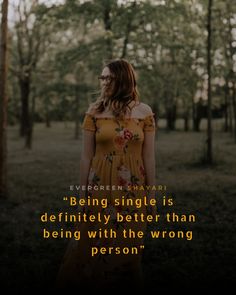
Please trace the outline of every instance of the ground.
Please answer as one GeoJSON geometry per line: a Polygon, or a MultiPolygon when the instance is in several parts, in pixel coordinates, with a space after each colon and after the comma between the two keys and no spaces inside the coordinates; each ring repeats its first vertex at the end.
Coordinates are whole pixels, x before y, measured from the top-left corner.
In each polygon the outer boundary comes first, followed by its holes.
{"type": "MultiPolygon", "coordinates": [[[[174,198],[174,205],[170,210],[180,214],[195,214],[196,222],[192,224],[172,224],[169,228],[175,230],[180,229],[193,230],[193,237],[192,241],[177,239],[152,239],[147,236],[143,260],[143,266],[146,283],[148,287],[163,286],[167,291],[170,286],[186,287],[195,284],[199,286],[206,284],[228,284],[235,281],[235,247],[236,243],[235,234],[236,223],[234,219],[236,211],[235,201],[236,189],[236,146],[231,135],[221,132],[221,123],[214,123],[215,130],[213,134],[213,151],[214,165],[210,167],[203,164],[206,138],[205,129],[198,133],[178,130],[173,132],[165,132],[160,121],[156,144],[157,168],[157,183],[167,186],[166,195],[174,198]]],[[[46,240],[42,238],[42,225],[40,221],[40,215],[45,212],[56,212],[61,210],[64,205],[61,197],[69,193],[69,184],[78,184],[80,147],[82,142],[74,139],[74,123],[52,123],[52,128],[46,128],[44,124],[36,124],[34,131],[33,147],[31,151],[24,150],[24,141],[18,137],[18,126],[8,127],[8,176],[9,194],[8,198],[0,201],[1,211],[1,263],[0,276],[8,288],[31,288],[35,286],[45,287],[50,285],[54,280],[63,254],[68,241],[63,239],[57,240],[46,240]]],[[[165,207],[161,213],[164,214],[170,209],[165,207]]],[[[165,224],[161,224],[160,228],[165,229],[165,224]]],[[[149,225],[149,230],[153,229],[153,225],[149,225]]]]}

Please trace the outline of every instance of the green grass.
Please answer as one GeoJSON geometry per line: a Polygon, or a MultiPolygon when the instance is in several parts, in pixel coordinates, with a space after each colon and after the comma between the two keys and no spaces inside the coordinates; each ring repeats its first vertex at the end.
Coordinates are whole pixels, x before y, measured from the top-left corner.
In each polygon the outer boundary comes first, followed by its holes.
{"type": "MultiPolygon", "coordinates": [[[[186,286],[194,284],[219,283],[224,284],[235,281],[235,247],[236,243],[235,234],[236,223],[234,219],[236,212],[236,147],[229,134],[222,133],[217,128],[213,135],[214,165],[210,167],[200,165],[205,141],[205,132],[196,133],[190,132],[186,133],[178,131],[168,133],[163,130],[159,130],[156,148],[157,164],[157,183],[167,185],[167,193],[174,198],[175,204],[170,210],[182,214],[195,214],[197,218],[196,223],[189,225],[182,225],[174,224],[171,228],[175,229],[184,228],[193,230],[193,241],[173,240],[160,240],[146,239],[143,263],[147,286],[155,288],[162,287],[166,289],[172,286],[186,286]]],[[[64,240],[43,240],[41,236],[42,226],[38,217],[45,211],[51,212],[61,210],[64,206],[62,197],[68,193],[70,184],[78,184],[79,178],[79,161],[81,142],[74,140],[74,127],[71,122],[66,125],[59,123],[53,123],[51,128],[47,128],[42,124],[36,124],[34,132],[33,150],[28,151],[23,148],[24,142],[18,135],[18,127],[10,127],[8,131],[8,158],[9,198],[1,201],[1,240],[0,244],[1,256],[1,269],[0,275],[3,281],[10,288],[26,289],[35,286],[47,287],[54,280],[68,241],[64,240]]],[[[162,223],[160,227],[166,227],[162,223]]],[[[162,211],[163,215],[167,209],[162,211]]]]}

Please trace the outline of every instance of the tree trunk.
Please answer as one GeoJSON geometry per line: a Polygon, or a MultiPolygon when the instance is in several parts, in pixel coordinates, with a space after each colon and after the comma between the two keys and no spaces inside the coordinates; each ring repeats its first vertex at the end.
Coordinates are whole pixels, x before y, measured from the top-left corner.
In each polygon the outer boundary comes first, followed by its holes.
{"type": "Polygon", "coordinates": [[[185,132],[189,131],[189,114],[187,110],[184,115],[184,131],[187,131],[185,132]]]}
{"type": "Polygon", "coordinates": [[[230,94],[231,99],[231,103],[230,104],[232,107],[230,111],[231,112],[230,125],[231,130],[232,134],[234,137],[236,142],[236,101],[235,95],[236,97],[236,91],[235,87],[236,87],[234,66],[234,55],[235,51],[233,45],[234,38],[233,37],[234,33],[233,31],[234,29],[232,25],[231,20],[233,18],[233,14],[231,8],[230,2],[226,1],[226,4],[228,16],[227,22],[228,20],[228,37],[229,35],[228,46],[229,50],[230,64],[231,66],[229,76],[229,81],[231,81],[233,85],[232,94],[231,96],[230,94]],[[234,129],[233,126],[233,120],[234,122],[234,129]],[[234,120],[233,118],[234,116],[234,120]]]}
{"type": "Polygon", "coordinates": [[[21,98],[21,116],[20,131],[20,135],[22,136],[26,136],[27,131],[29,124],[29,104],[30,84],[28,80],[29,79],[24,79],[20,78],[19,81],[20,90],[21,98]]]}
{"type": "Polygon", "coordinates": [[[2,7],[1,35],[0,46],[0,198],[7,197],[7,145],[6,138],[7,116],[7,91],[6,87],[7,79],[7,39],[8,27],[7,23],[8,9],[8,0],[3,0],[2,7]]]}
{"type": "Polygon", "coordinates": [[[110,17],[111,9],[111,5],[110,1],[106,1],[105,4],[104,16],[103,19],[106,33],[106,37],[107,55],[108,59],[112,59],[113,57],[113,52],[112,37],[111,32],[112,34],[111,15],[110,17]]]}
{"type": "Polygon", "coordinates": [[[75,115],[75,138],[76,140],[79,139],[79,126],[80,122],[79,117],[79,92],[78,85],[76,85],[75,88],[75,113],[74,111],[75,115]]]}
{"type": "Polygon", "coordinates": [[[229,100],[229,130],[230,134],[233,134],[233,119],[232,108],[232,104],[229,100]]]}
{"type": "Polygon", "coordinates": [[[226,82],[224,90],[225,90],[224,101],[225,99],[224,105],[225,103],[224,114],[224,131],[227,132],[229,131],[229,96],[228,98],[229,94],[228,79],[226,79],[226,82]]]}
{"type": "Polygon", "coordinates": [[[173,130],[175,130],[176,114],[176,104],[174,104],[171,106],[166,108],[166,114],[167,126],[167,130],[175,131],[173,130]]]}
{"type": "Polygon", "coordinates": [[[45,105],[45,110],[46,114],[45,115],[45,119],[46,127],[49,128],[51,127],[50,113],[48,104],[49,104],[48,98],[46,97],[44,101],[45,105]]]}
{"type": "Polygon", "coordinates": [[[30,149],[31,148],[32,132],[32,126],[29,109],[29,105],[30,87],[30,79],[31,78],[27,77],[24,79],[20,79],[20,85],[21,97],[22,105],[21,124],[22,128],[24,136],[25,136],[25,147],[30,149]]]}
{"type": "Polygon", "coordinates": [[[48,108],[46,106],[46,120],[45,124],[46,122],[46,127],[49,128],[51,127],[51,122],[48,108]]]}
{"type": "Polygon", "coordinates": [[[196,103],[193,104],[193,130],[197,132],[201,131],[200,130],[200,126],[202,118],[205,117],[205,113],[203,104],[202,99],[201,97],[200,100],[196,103]]]}
{"type": "Polygon", "coordinates": [[[235,144],[236,142],[236,83],[233,84],[232,99],[233,108],[234,120],[234,134],[235,144]]]}
{"type": "Polygon", "coordinates": [[[207,44],[207,62],[208,82],[208,93],[207,118],[207,153],[206,157],[207,161],[208,164],[212,164],[213,160],[212,153],[212,114],[211,109],[212,101],[211,80],[211,70],[212,62],[211,57],[212,37],[212,10],[213,0],[209,0],[208,5],[208,18],[207,29],[208,33],[207,44]]]}
{"type": "Polygon", "coordinates": [[[121,58],[126,58],[127,50],[127,46],[129,41],[129,37],[132,30],[132,23],[134,16],[135,16],[134,11],[135,8],[137,3],[136,2],[135,0],[132,5],[132,15],[131,13],[128,17],[128,21],[125,34],[123,46],[121,58]]]}
{"type": "Polygon", "coordinates": [[[35,88],[33,88],[32,95],[32,103],[31,112],[29,114],[29,128],[26,134],[26,138],[25,145],[28,149],[32,149],[33,137],[34,118],[35,116],[35,99],[36,95],[35,92],[35,88]]]}

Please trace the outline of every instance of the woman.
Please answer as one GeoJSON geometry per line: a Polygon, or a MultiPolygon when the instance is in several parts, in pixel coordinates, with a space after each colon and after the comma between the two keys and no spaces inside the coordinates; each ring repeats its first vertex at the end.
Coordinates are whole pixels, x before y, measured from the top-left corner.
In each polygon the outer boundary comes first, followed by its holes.
{"type": "MultiPolygon", "coordinates": [[[[141,231],[145,233],[146,221],[139,222],[133,221],[116,222],[117,212],[122,216],[138,214],[147,215],[147,206],[138,207],[133,204],[122,203],[121,200],[127,200],[144,199],[145,191],[136,189],[146,185],[155,185],[155,155],[154,151],[155,133],[155,122],[151,108],[147,105],[139,101],[135,73],[131,64],[125,60],[113,60],[105,66],[100,77],[101,89],[101,94],[98,100],[90,106],[85,116],[83,124],[83,147],[80,168],[80,184],[94,189],[87,192],[85,196],[82,190],[80,194],[80,198],[90,196],[94,198],[106,198],[107,202],[106,208],[99,206],[87,207],[86,214],[93,214],[99,213],[111,215],[108,225],[97,222],[85,222],[79,225],[82,237],[80,241],[71,241],[59,273],[59,282],[63,285],[81,284],[97,286],[106,285],[116,286],[115,282],[128,278],[129,282],[133,281],[135,287],[142,279],[141,259],[144,237],[127,236],[128,230],[137,232],[141,231]],[[101,237],[97,239],[88,238],[87,231],[92,230],[98,230],[102,232],[104,229],[115,230],[115,237],[101,237]],[[139,249],[138,253],[123,253],[121,249],[133,246],[139,249]],[[91,249],[96,248],[95,254],[91,256],[91,249]],[[119,251],[113,252],[117,247],[119,251]],[[124,237],[124,230],[127,231],[124,237]],[[103,190],[98,190],[99,186],[103,190]],[[100,252],[101,247],[104,251],[100,252]]],[[[150,207],[154,212],[154,207],[150,207]]]]}

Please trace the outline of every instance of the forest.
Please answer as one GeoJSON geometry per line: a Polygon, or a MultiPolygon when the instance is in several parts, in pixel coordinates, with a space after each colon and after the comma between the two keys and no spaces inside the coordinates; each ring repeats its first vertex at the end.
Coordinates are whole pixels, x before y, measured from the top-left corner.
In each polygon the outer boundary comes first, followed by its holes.
{"type": "MultiPolygon", "coordinates": [[[[192,241],[146,239],[144,263],[147,286],[166,286],[172,283],[178,286],[209,283],[227,285],[235,280],[235,245],[236,145],[236,1],[230,0],[0,0],[0,17],[1,23],[0,44],[0,215],[2,226],[0,248],[2,252],[0,274],[9,288],[31,288],[36,285],[46,288],[54,280],[67,240],[42,239],[40,216],[44,212],[56,213],[62,210],[62,198],[69,190],[69,185],[78,185],[79,165],[82,133],[81,124],[90,103],[95,101],[99,94],[99,77],[105,63],[111,60],[121,58],[128,60],[135,68],[141,101],[150,105],[154,112],[157,126],[156,139],[156,149],[157,185],[166,186],[168,194],[175,199],[175,214],[196,214],[196,223],[181,226],[185,229],[189,227],[193,232],[192,241]]],[[[181,229],[178,224],[172,224],[174,231],[181,229]]]]}

